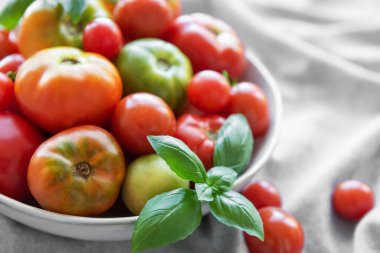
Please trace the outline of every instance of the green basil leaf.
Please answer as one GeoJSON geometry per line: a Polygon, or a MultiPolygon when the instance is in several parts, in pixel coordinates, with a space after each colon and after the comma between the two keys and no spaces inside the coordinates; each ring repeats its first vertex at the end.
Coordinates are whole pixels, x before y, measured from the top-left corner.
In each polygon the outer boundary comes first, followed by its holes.
{"type": "Polygon", "coordinates": [[[28,7],[34,0],[11,0],[1,9],[0,14],[0,26],[2,26],[9,30],[11,30],[15,27],[16,27],[19,22],[25,11],[28,7]]]}
{"type": "Polygon", "coordinates": [[[206,175],[206,171],[201,161],[194,152],[189,149],[185,143],[180,140],[170,136],[149,136],[148,139],[152,146],[156,152],[169,166],[178,176],[184,179],[192,181],[196,183],[204,183],[207,177],[206,175]]]}
{"type": "Polygon", "coordinates": [[[246,119],[243,115],[239,114],[232,114],[226,121],[218,133],[218,137],[216,143],[213,157],[214,161],[214,166],[223,166],[231,168],[239,174],[243,172],[245,168],[248,164],[252,156],[254,142],[251,130],[249,125],[246,119]]]}
{"type": "Polygon", "coordinates": [[[207,172],[208,179],[207,180],[207,184],[223,192],[226,191],[230,190],[238,175],[233,169],[226,167],[220,166],[216,166],[218,167],[214,167],[207,172]]]}
{"type": "Polygon", "coordinates": [[[66,13],[68,14],[71,19],[73,23],[73,24],[77,24],[79,21],[81,17],[81,16],[85,10],[87,5],[87,0],[59,0],[61,5],[66,13]]]}
{"type": "Polygon", "coordinates": [[[252,203],[240,194],[233,191],[229,191],[222,194],[214,195],[214,201],[210,202],[209,204],[211,212],[220,222],[228,226],[234,227],[244,231],[249,234],[257,237],[261,240],[264,240],[264,235],[263,224],[260,216],[257,210],[252,203]]]}
{"type": "Polygon", "coordinates": [[[158,195],[147,202],[147,203],[141,212],[134,229],[132,240],[132,252],[136,252],[163,246],[179,241],[184,239],[194,232],[201,222],[202,217],[201,206],[201,202],[197,199],[197,195],[193,190],[185,189],[178,189],[170,192],[158,195]]]}
{"type": "Polygon", "coordinates": [[[195,183],[195,188],[198,198],[200,201],[204,201],[209,202],[214,200],[214,198],[213,194],[214,190],[212,187],[205,183],[197,183],[196,185],[195,183]]]}

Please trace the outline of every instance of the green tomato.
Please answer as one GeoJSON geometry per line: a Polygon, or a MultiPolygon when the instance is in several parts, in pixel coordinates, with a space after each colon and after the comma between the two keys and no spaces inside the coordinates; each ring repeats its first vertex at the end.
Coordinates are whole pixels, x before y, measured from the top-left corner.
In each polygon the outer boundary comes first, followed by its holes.
{"type": "Polygon", "coordinates": [[[160,97],[175,111],[179,109],[186,101],[186,91],[192,77],[192,68],[189,60],[176,46],[158,39],[140,39],[126,45],[121,51],[116,60],[116,65],[123,79],[124,89],[125,94],[137,92],[148,92],[156,95],[160,97]]]}
{"type": "Polygon", "coordinates": [[[138,215],[149,200],[159,194],[180,188],[189,188],[189,181],[183,179],[177,176],[169,167],[164,160],[162,160],[158,155],[152,154],[150,155],[142,156],[131,163],[127,169],[122,195],[125,204],[133,214],[138,215]]]}

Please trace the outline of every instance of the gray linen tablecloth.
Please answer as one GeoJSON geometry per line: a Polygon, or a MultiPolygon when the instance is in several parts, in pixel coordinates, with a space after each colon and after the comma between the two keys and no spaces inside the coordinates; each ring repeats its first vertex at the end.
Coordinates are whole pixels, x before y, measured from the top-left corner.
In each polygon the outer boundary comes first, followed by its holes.
{"type": "MultiPolygon", "coordinates": [[[[359,179],[370,183],[379,198],[380,132],[380,2],[375,0],[205,0],[188,0],[184,2],[186,12],[199,11],[208,12],[229,22],[240,34],[249,48],[261,58],[276,79],[284,98],[284,116],[282,136],[272,157],[257,177],[274,182],[282,192],[284,207],[302,222],[306,238],[305,253],[371,253],[380,252],[380,208],[375,209],[357,224],[346,222],[336,216],[331,210],[330,202],[331,190],[336,182],[350,178],[359,179]]],[[[49,235],[32,229],[0,216],[0,253],[17,252],[56,253],[71,252],[129,252],[129,242],[112,243],[77,241],[49,235]]],[[[247,251],[240,232],[223,226],[210,217],[205,217],[201,227],[189,239],[166,248],[152,251],[165,253],[184,252],[188,253],[197,252],[242,253],[247,251]]]]}

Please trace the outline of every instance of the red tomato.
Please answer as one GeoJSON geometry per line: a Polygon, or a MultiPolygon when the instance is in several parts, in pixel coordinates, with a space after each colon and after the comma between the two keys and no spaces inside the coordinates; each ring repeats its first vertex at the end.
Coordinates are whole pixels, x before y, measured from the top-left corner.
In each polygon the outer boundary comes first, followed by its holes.
{"type": "Polygon", "coordinates": [[[203,163],[206,169],[210,169],[213,165],[213,157],[214,149],[218,131],[224,123],[226,121],[223,117],[215,115],[211,116],[204,116],[202,117],[194,115],[188,114],[184,114],[178,119],[177,123],[177,127],[176,131],[175,136],[183,141],[200,159],[203,163]]]}
{"type": "Polygon", "coordinates": [[[301,224],[292,216],[279,208],[271,207],[267,207],[259,210],[264,226],[264,241],[262,242],[257,238],[244,233],[245,240],[250,253],[301,253],[304,246],[304,233],[301,224]]]}
{"type": "Polygon", "coordinates": [[[147,93],[134,93],[121,100],[117,106],[112,119],[112,130],[119,142],[126,152],[136,155],[139,155],[153,153],[154,151],[147,139],[147,136],[152,135],[174,135],[176,122],[174,114],[168,105],[160,98],[154,95],[147,93]]]}
{"type": "Polygon", "coordinates": [[[18,51],[18,49],[14,34],[2,28],[0,28],[0,59],[1,59],[11,54],[17,53],[18,51]]]}
{"type": "Polygon", "coordinates": [[[98,18],[88,24],[85,28],[83,32],[83,47],[85,51],[94,52],[102,55],[109,59],[113,59],[117,55],[123,44],[123,38],[120,30],[118,26],[111,20],[107,18],[98,18]]]}
{"type": "Polygon", "coordinates": [[[243,82],[231,88],[230,96],[231,94],[230,100],[225,110],[228,115],[236,113],[242,113],[247,119],[249,123],[253,133],[254,137],[259,137],[263,136],[266,132],[269,126],[270,122],[270,118],[267,99],[264,93],[261,88],[256,85],[252,83],[247,82],[243,82]]]}
{"type": "Polygon", "coordinates": [[[230,97],[230,87],[229,82],[223,75],[218,72],[209,70],[204,71],[200,72],[194,76],[189,85],[187,94],[190,101],[194,106],[203,111],[209,113],[216,113],[222,110],[226,105],[229,101],[230,97]]]}
{"type": "Polygon", "coordinates": [[[123,33],[128,37],[133,39],[147,37],[162,37],[167,31],[170,26],[177,16],[179,16],[181,9],[180,0],[175,0],[120,0],[114,10],[114,15],[116,23],[121,27],[123,33]]]}
{"type": "Polygon", "coordinates": [[[372,189],[366,184],[362,182],[355,180],[347,180],[337,185],[333,193],[333,204],[334,208],[338,215],[344,218],[349,220],[356,221],[360,220],[365,214],[373,208],[374,204],[374,195],[372,189]]]}
{"type": "Polygon", "coordinates": [[[275,207],[281,207],[281,199],[280,194],[278,190],[275,186],[270,183],[266,181],[258,181],[248,185],[243,191],[242,193],[246,198],[252,202],[257,209],[270,206],[275,207]]]}
{"type": "Polygon", "coordinates": [[[242,43],[232,28],[222,21],[207,15],[198,13],[194,14],[182,16],[178,17],[167,33],[167,39],[181,49],[190,59],[196,72],[209,69],[221,72],[226,69],[230,75],[234,77],[240,77],[244,72],[246,68],[246,60],[244,52],[244,48],[242,43]]]}
{"type": "Polygon", "coordinates": [[[30,124],[25,120],[16,114],[5,112],[0,112],[0,189],[0,193],[20,201],[25,200],[30,195],[27,182],[27,172],[29,161],[37,147],[42,143],[43,139],[42,135],[30,124]]]}
{"type": "Polygon", "coordinates": [[[2,73],[0,73],[0,111],[2,111],[10,108],[10,107],[13,103],[15,100],[14,89],[14,85],[11,79],[6,75],[2,73]]]}
{"type": "Polygon", "coordinates": [[[24,63],[25,59],[22,55],[18,54],[12,54],[7,56],[0,61],[0,72],[6,74],[10,72],[16,73],[21,65],[24,63]]]}

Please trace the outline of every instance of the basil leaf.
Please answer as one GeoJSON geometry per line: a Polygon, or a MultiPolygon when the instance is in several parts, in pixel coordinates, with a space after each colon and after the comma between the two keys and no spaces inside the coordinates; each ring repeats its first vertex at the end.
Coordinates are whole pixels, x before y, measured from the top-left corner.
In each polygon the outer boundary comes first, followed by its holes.
{"type": "Polygon", "coordinates": [[[218,167],[214,167],[207,172],[208,179],[207,180],[207,184],[223,192],[229,190],[236,179],[238,175],[233,169],[226,167],[220,166],[216,166],[218,167]]]}
{"type": "Polygon", "coordinates": [[[200,224],[202,219],[201,204],[197,197],[196,193],[192,190],[186,189],[178,189],[170,192],[158,195],[149,201],[147,203],[141,212],[134,229],[132,237],[132,252],[136,252],[163,246],[182,240],[192,234],[200,224]]]}
{"type": "Polygon", "coordinates": [[[156,152],[169,166],[178,176],[184,179],[192,181],[196,183],[204,183],[206,180],[206,171],[202,163],[195,153],[188,148],[187,145],[180,140],[170,136],[149,136],[148,139],[152,146],[156,152]]]}
{"type": "Polygon", "coordinates": [[[34,0],[10,0],[0,12],[0,25],[4,27],[8,30],[12,30],[15,26],[16,27],[19,22],[25,11],[28,7],[34,0]]]}
{"type": "Polygon", "coordinates": [[[229,191],[222,194],[215,195],[214,201],[210,202],[209,204],[211,212],[220,222],[228,226],[234,227],[244,231],[253,236],[257,237],[261,240],[265,239],[264,238],[263,224],[260,216],[257,210],[250,201],[238,193],[233,191],[229,191]]]}
{"type": "Polygon", "coordinates": [[[80,20],[81,16],[85,10],[87,4],[87,0],[59,0],[60,3],[64,10],[70,17],[73,23],[74,24],[78,24],[79,20],[80,20]]]}
{"type": "Polygon", "coordinates": [[[214,198],[213,194],[214,190],[212,187],[205,183],[197,183],[196,185],[195,183],[195,188],[198,198],[200,201],[204,201],[209,202],[214,200],[214,198]]]}
{"type": "Polygon", "coordinates": [[[250,127],[245,117],[241,114],[232,114],[226,121],[220,130],[218,134],[218,138],[216,142],[213,158],[214,160],[214,166],[222,166],[229,167],[236,171],[240,175],[248,164],[252,156],[253,149],[253,145],[254,141],[250,127]]]}

